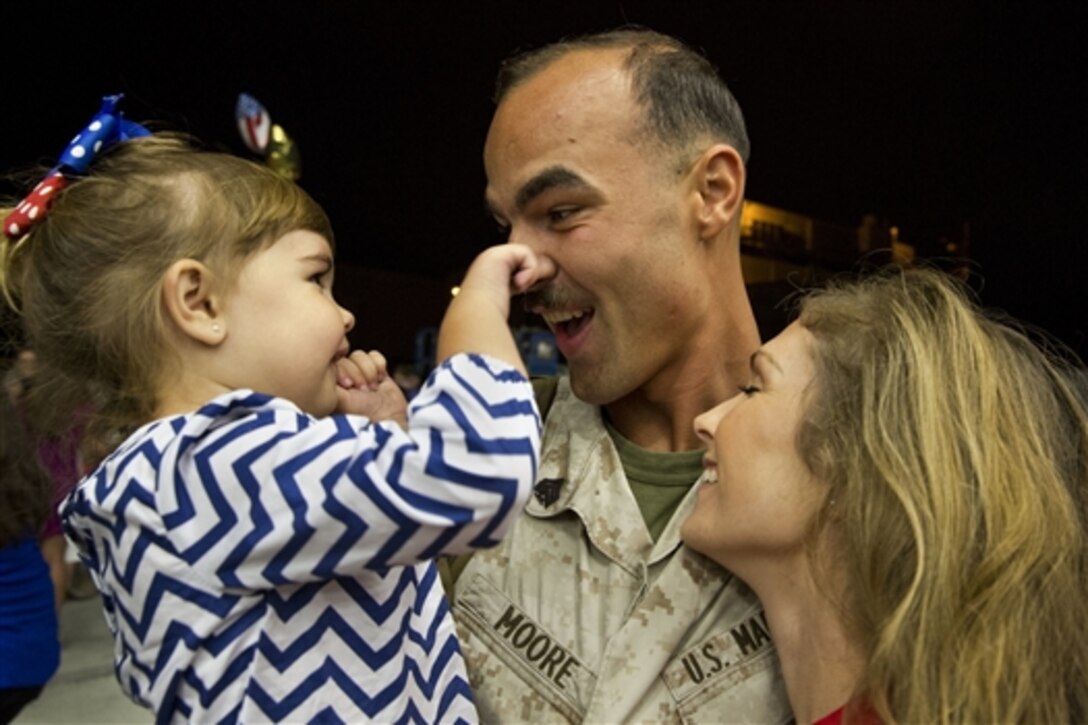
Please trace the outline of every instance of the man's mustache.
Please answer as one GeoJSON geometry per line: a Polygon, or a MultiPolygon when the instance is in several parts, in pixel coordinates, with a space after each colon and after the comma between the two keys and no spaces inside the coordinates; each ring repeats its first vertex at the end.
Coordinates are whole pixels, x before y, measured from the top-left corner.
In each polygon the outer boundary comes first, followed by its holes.
{"type": "Polygon", "coordinates": [[[549,283],[538,289],[533,289],[523,295],[522,304],[524,309],[531,312],[535,309],[544,309],[563,308],[570,298],[569,294],[555,285],[549,283]]]}

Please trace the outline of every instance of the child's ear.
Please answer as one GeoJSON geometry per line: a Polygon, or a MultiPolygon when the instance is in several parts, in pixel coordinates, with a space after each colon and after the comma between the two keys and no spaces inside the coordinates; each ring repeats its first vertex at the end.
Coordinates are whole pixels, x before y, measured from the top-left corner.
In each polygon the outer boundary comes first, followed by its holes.
{"type": "Polygon", "coordinates": [[[198,261],[186,258],[173,263],[164,274],[162,286],[163,303],[168,317],[182,333],[195,341],[211,346],[219,345],[226,337],[226,323],[222,307],[222,293],[217,287],[216,280],[210,269],[198,261]]]}

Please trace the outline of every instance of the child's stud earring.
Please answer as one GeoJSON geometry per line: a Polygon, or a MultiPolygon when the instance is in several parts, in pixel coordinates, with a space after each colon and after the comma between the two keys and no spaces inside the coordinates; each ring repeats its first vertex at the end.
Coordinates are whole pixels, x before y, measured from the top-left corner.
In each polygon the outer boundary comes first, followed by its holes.
{"type": "Polygon", "coordinates": [[[211,328],[213,332],[217,334],[221,332],[221,328],[220,324],[216,323],[213,323],[212,328],[211,328]]]}

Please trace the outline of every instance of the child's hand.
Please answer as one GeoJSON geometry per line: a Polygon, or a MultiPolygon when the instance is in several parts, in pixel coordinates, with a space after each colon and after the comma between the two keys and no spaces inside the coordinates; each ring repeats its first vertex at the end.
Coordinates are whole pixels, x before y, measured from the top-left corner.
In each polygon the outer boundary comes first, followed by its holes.
{"type": "Polygon", "coordinates": [[[407,427],[406,411],[407,402],[401,389],[387,373],[385,357],[378,351],[355,351],[338,362],[338,402],[336,412],[364,415],[373,420],[395,420],[403,429],[407,427]]]}
{"type": "Polygon", "coordinates": [[[554,263],[549,257],[535,254],[529,247],[518,244],[501,244],[489,248],[480,253],[470,267],[461,285],[461,293],[489,295],[505,317],[509,314],[509,296],[524,292],[541,280],[554,276],[556,272],[554,263]]]}
{"type": "Polygon", "coordinates": [[[486,249],[478,255],[466,274],[459,293],[450,303],[440,328],[436,349],[436,361],[441,362],[458,353],[473,352],[490,355],[505,361],[526,376],[527,372],[519,350],[512,337],[508,324],[511,295],[528,291],[534,286],[555,276],[557,271],[554,261],[547,256],[535,254],[529,247],[518,244],[503,244],[486,249]]]}

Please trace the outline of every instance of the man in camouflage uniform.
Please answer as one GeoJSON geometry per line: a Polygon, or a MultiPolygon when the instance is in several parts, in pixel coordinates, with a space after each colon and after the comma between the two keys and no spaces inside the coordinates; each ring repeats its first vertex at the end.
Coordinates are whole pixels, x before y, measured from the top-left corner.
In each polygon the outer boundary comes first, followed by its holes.
{"type": "Polygon", "coordinates": [[[790,712],[761,606],[743,584],[679,542],[680,526],[692,507],[703,454],[692,424],[695,415],[729,397],[749,379],[748,360],[760,341],[741,275],[739,241],[748,141],[740,109],[708,61],[671,38],[646,31],[621,30],[552,45],[506,62],[500,71],[495,114],[485,146],[488,204],[510,238],[554,259],[558,273],[527,297],[527,305],[545,318],[566,358],[570,373],[549,390],[544,445],[534,500],[501,545],[454,565],[454,612],[480,713],[485,722],[786,722],[790,712]]]}

